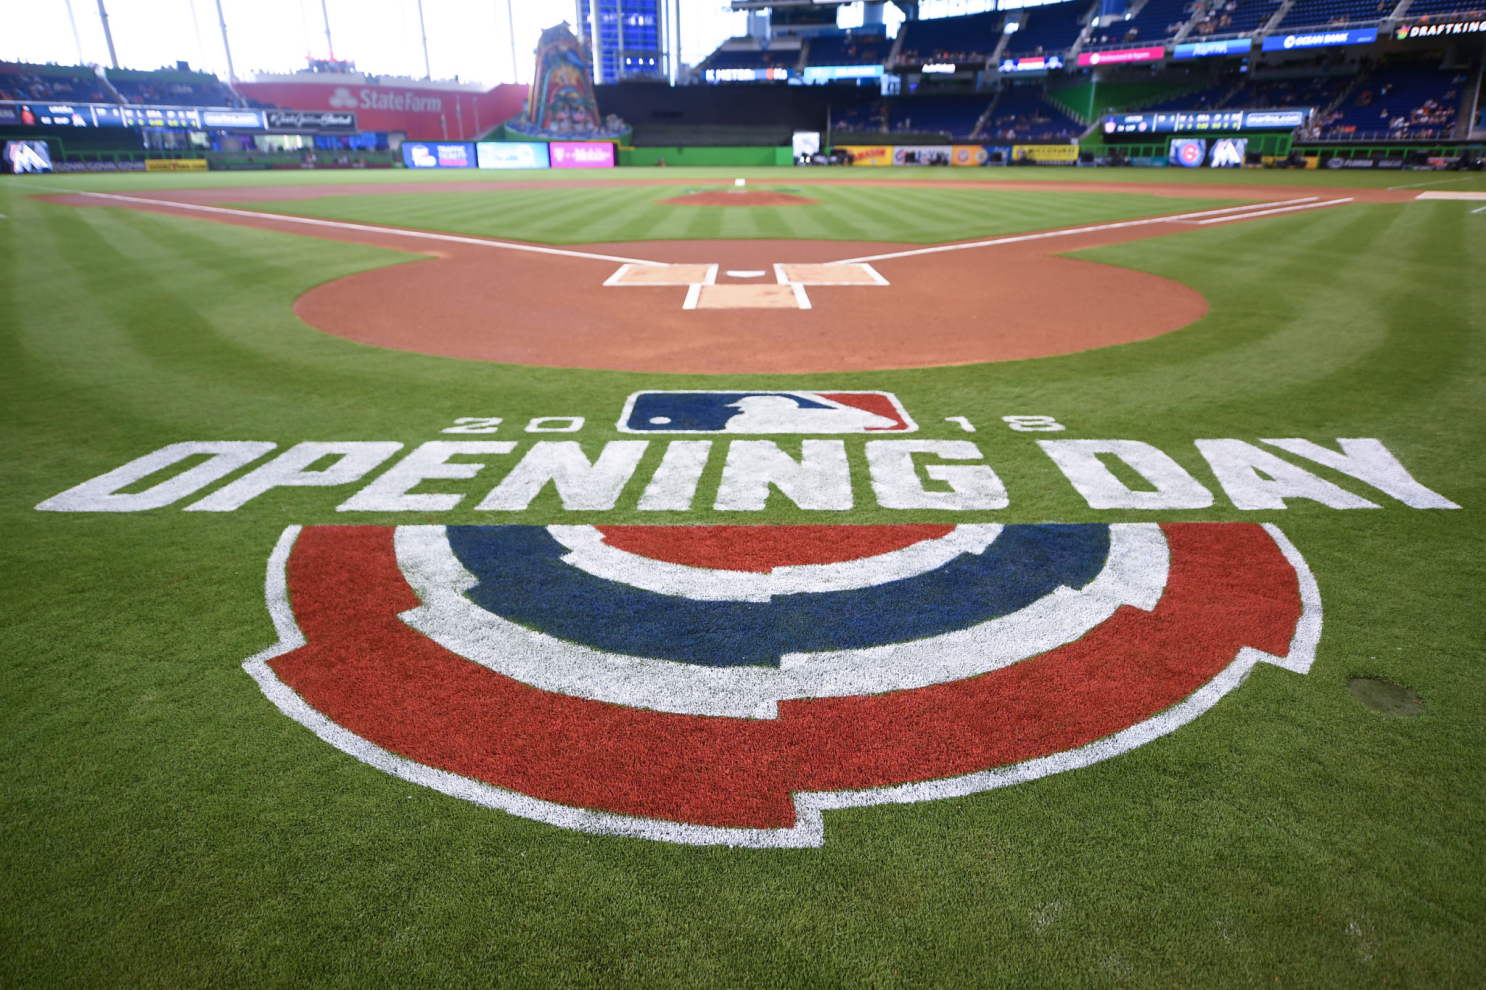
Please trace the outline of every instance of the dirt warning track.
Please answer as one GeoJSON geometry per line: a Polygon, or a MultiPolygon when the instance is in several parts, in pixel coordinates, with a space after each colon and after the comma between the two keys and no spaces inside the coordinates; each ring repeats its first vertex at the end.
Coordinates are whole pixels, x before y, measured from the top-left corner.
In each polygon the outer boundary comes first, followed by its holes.
{"type": "MultiPolygon", "coordinates": [[[[1145,339],[1187,326],[1205,313],[1208,304],[1197,290],[1154,275],[1066,257],[1061,253],[1206,226],[1339,205],[1350,198],[1288,196],[1245,206],[934,246],[801,240],[657,241],[556,247],[271,214],[149,197],[85,194],[46,198],[74,205],[126,206],[434,255],[430,258],[352,275],[312,289],[295,301],[296,314],[325,332],[374,345],[437,355],[543,366],[687,373],[794,373],[922,367],[1050,356],[1145,339]]],[[[241,202],[243,190],[214,190],[241,202]]]]}

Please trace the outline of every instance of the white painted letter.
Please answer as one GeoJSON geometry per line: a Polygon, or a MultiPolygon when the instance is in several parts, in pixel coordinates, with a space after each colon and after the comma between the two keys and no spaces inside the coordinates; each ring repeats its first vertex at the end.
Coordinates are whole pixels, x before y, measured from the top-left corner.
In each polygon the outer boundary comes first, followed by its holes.
{"type": "Polygon", "coordinates": [[[734,441],[730,444],[714,508],[718,510],[762,511],[766,506],[771,484],[802,509],[847,510],[854,506],[844,440],[802,440],[802,457],[798,463],[772,441],[755,441],[734,441]]]}
{"type": "Polygon", "coordinates": [[[698,484],[710,455],[711,441],[683,441],[669,442],[662,460],[640,498],[638,508],[644,511],[685,511],[690,509],[698,484]]]}
{"type": "Polygon", "coordinates": [[[447,463],[449,457],[456,455],[508,454],[515,449],[517,443],[509,441],[431,441],[421,445],[370,484],[338,507],[337,511],[420,511],[431,512],[452,510],[463,498],[462,494],[407,494],[411,489],[426,479],[461,479],[474,477],[485,465],[481,463],[447,463]]]}
{"type": "Polygon", "coordinates": [[[1305,439],[1266,439],[1262,441],[1362,481],[1413,508],[1460,509],[1458,505],[1417,482],[1379,440],[1371,438],[1338,438],[1342,453],[1337,453],[1305,439]]]}
{"type": "Polygon", "coordinates": [[[1008,506],[1006,488],[989,465],[926,465],[924,469],[929,478],[948,483],[952,491],[926,491],[913,463],[913,453],[927,453],[951,460],[980,460],[983,456],[973,442],[966,441],[899,440],[873,440],[865,445],[873,490],[880,505],[885,508],[900,509],[935,508],[953,510],[999,509],[1008,506]]]}
{"type": "Polygon", "coordinates": [[[1241,510],[1286,509],[1285,497],[1306,498],[1337,509],[1380,508],[1374,504],[1244,441],[1233,439],[1198,439],[1195,443],[1234,505],[1241,510]]]}
{"type": "Polygon", "coordinates": [[[632,476],[648,445],[649,441],[613,441],[606,443],[597,460],[591,464],[577,441],[542,441],[536,443],[517,465],[477,507],[481,510],[523,511],[549,481],[553,482],[566,510],[607,510],[613,508],[622,490],[632,476]]]}
{"type": "Polygon", "coordinates": [[[524,430],[528,433],[555,432],[559,433],[576,432],[582,429],[585,421],[583,417],[570,417],[559,416],[555,417],[534,417],[524,430]]]}
{"type": "Polygon", "coordinates": [[[1214,500],[1212,493],[1169,456],[1151,444],[1130,440],[1052,440],[1037,442],[1093,509],[1195,509],[1211,507],[1214,500]],[[1116,456],[1154,487],[1156,491],[1138,491],[1128,488],[1098,457],[1099,453],[1116,456]]]}
{"type": "Polygon", "coordinates": [[[271,442],[229,441],[183,442],[169,445],[48,499],[36,506],[37,510],[75,512],[134,512],[164,507],[202,488],[261,456],[277,445],[271,442]],[[188,457],[202,454],[211,455],[209,459],[142,492],[127,494],[114,493],[188,457]]]}
{"type": "Polygon", "coordinates": [[[262,466],[205,498],[186,507],[184,511],[234,511],[250,500],[276,487],[319,486],[338,486],[356,481],[401,449],[402,442],[301,442],[262,466]],[[322,470],[309,471],[303,470],[325,457],[337,455],[340,459],[322,470]]]}

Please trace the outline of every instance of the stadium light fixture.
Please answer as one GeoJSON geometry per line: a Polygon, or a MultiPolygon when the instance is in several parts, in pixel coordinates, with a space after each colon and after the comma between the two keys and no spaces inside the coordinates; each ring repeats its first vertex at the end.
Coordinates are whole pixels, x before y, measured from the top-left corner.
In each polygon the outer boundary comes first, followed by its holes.
{"type": "Polygon", "coordinates": [[[227,64],[229,83],[236,81],[236,77],[231,54],[227,27],[220,0],[216,0],[216,5],[227,64]]]}
{"type": "Polygon", "coordinates": [[[426,30],[422,0],[417,0],[417,6],[419,18],[420,34],[425,64],[425,80],[431,80],[431,67],[428,52],[426,30]]]}
{"type": "Polygon", "coordinates": [[[77,54],[79,65],[85,65],[86,61],[82,49],[74,15],[70,0],[64,0],[65,5],[77,54]]]}
{"type": "Polygon", "coordinates": [[[108,17],[103,0],[97,0],[100,19],[107,44],[112,68],[118,70],[120,66],[116,54],[108,17]]]}

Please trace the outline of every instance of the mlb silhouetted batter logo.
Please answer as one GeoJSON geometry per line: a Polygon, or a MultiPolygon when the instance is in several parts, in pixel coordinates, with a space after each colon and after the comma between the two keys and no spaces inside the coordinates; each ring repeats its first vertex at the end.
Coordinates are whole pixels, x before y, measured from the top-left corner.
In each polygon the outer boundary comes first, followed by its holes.
{"type": "Polygon", "coordinates": [[[917,427],[892,392],[735,391],[645,391],[629,396],[617,426],[621,432],[643,433],[845,434],[916,431],[917,427]]]}
{"type": "MultiPolygon", "coordinates": [[[[827,809],[963,795],[1086,766],[1171,732],[1208,710],[1262,661],[1306,673],[1320,632],[1320,597],[1299,553],[1276,527],[1240,524],[991,525],[793,526],[324,526],[286,529],[269,563],[268,599],[281,642],[245,664],[274,702],[329,743],[390,773],[461,798],[564,827],[698,844],[798,846],[822,843],[827,809]]],[[[780,393],[748,393],[714,406],[633,402],[630,418],[667,414],[711,431],[725,430],[731,415],[755,415],[747,400],[780,393]]],[[[813,398],[794,409],[843,411],[813,398]]]]}

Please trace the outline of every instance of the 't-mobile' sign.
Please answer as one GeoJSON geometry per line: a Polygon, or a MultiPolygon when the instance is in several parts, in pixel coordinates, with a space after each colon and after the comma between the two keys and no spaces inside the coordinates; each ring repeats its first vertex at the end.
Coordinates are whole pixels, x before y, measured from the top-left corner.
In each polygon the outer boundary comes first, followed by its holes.
{"type": "Polygon", "coordinates": [[[609,142],[559,142],[555,141],[550,143],[551,168],[607,168],[615,165],[614,144],[609,142]]]}
{"type": "Polygon", "coordinates": [[[1087,53],[1083,53],[1078,56],[1077,64],[1081,67],[1141,62],[1160,61],[1165,55],[1165,46],[1150,46],[1146,47],[1087,53]]]}

